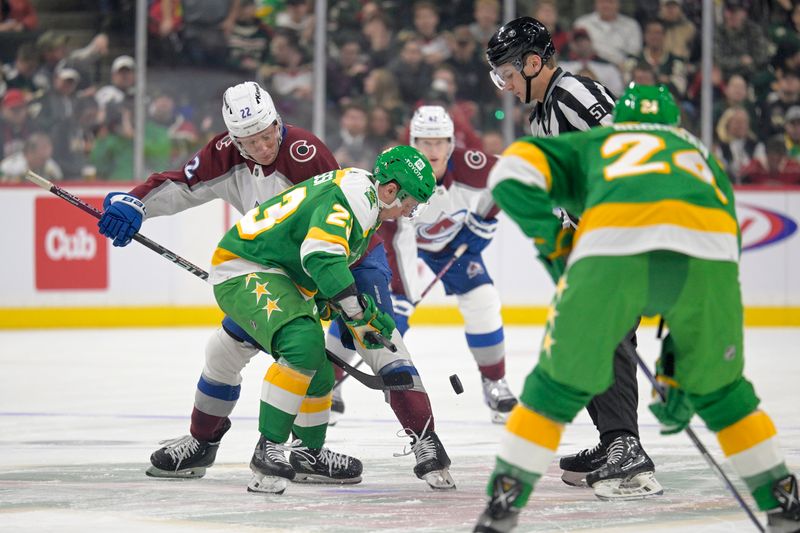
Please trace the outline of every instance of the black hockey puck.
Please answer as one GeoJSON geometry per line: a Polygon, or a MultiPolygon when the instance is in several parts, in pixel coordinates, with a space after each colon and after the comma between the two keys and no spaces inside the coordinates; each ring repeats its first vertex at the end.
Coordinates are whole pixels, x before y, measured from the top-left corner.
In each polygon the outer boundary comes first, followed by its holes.
{"type": "Polygon", "coordinates": [[[454,374],[449,377],[449,379],[452,387],[456,394],[460,394],[464,392],[463,386],[457,374],[454,374]]]}

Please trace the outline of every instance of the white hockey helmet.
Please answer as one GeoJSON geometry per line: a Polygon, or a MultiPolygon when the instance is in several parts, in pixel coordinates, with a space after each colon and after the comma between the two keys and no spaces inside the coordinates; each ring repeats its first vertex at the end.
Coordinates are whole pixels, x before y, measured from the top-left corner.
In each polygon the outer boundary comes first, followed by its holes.
{"type": "Polygon", "coordinates": [[[454,125],[450,116],[444,107],[438,106],[427,105],[420,107],[415,111],[410,123],[410,135],[411,145],[415,147],[417,138],[448,138],[451,144],[448,158],[451,155],[455,145],[454,140],[454,125]]]}
{"type": "Polygon", "coordinates": [[[239,138],[247,137],[258,133],[266,129],[274,123],[278,123],[279,131],[282,126],[282,122],[269,93],[256,82],[248,81],[229,88],[224,92],[222,110],[223,118],[232,141],[239,149],[243,156],[249,157],[240,145],[239,138]]]}

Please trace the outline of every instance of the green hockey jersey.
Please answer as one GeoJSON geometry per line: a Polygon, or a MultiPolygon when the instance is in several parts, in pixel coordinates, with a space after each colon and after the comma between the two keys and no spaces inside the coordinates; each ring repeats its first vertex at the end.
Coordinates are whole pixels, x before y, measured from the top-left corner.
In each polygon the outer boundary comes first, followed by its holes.
{"type": "Polygon", "coordinates": [[[671,250],[698,258],[738,262],[740,240],[732,187],[728,178],[716,160],[701,142],[683,129],[659,124],[622,123],[610,126],[548,138],[522,138],[509,146],[491,172],[489,182],[495,201],[520,227],[526,235],[533,238],[541,257],[557,257],[563,234],[561,220],[553,214],[556,205],[581,218],[573,239],[569,262],[573,263],[585,257],[631,255],[653,250],[671,250]]]}
{"type": "Polygon", "coordinates": [[[377,189],[370,174],[364,170],[348,168],[318,175],[287,190],[246,213],[222,238],[213,256],[209,281],[216,285],[233,277],[277,268],[286,273],[307,296],[320,292],[322,297],[331,298],[355,282],[348,268],[366,251],[371,236],[379,225],[377,189]]]}

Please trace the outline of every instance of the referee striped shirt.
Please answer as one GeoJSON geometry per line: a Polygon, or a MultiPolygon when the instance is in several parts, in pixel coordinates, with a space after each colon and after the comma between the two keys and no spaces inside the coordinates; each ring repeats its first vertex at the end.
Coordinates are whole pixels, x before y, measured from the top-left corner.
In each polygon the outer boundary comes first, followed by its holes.
{"type": "Polygon", "coordinates": [[[558,67],[549,83],[543,102],[537,102],[529,118],[532,135],[538,137],[556,136],[562,133],[587,130],[593,127],[610,125],[612,121],[612,113],[615,102],[612,92],[598,82],[582,76],[575,76],[558,67]]]}

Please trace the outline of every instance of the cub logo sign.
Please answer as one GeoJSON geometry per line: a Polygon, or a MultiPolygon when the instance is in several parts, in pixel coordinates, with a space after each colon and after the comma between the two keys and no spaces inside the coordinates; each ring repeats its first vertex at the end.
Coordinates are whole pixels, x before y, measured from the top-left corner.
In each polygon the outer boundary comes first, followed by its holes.
{"type": "MultiPolygon", "coordinates": [[[[106,289],[108,285],[108,264],[107,241],[97,231],[95,219],[58,198],[37,198],[35,202],[35,269],[36,289],[41,290],[82,289],[106,289]]],[[[86,202],[102,210],[102,198],[84,198],[86,202]]]]}

